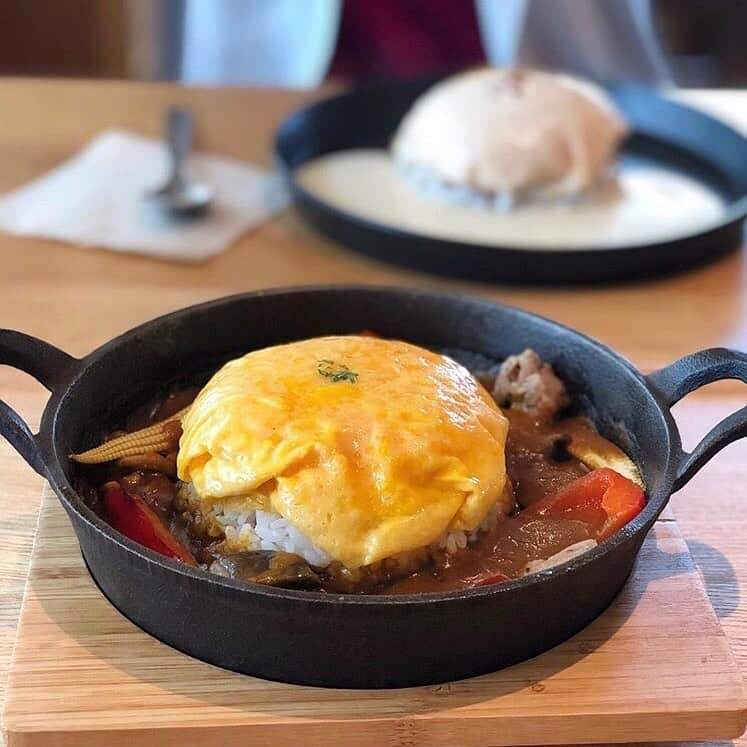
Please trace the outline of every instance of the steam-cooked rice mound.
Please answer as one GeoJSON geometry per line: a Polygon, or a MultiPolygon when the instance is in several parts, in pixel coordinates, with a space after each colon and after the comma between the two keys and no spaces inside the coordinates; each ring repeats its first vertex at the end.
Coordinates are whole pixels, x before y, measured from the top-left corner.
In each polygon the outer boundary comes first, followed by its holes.
{"type": "Polygon", "coordinates": [[[451,77],[435,85],[419,98],[400,124],[392,144],[394,158],[408,175],[424,188],[442,187],[444,192],[453,196],[468,193],[485,198],[505,207],[516,199],[555,198],[577,195],[610,174],[619,143],[627,133],[625,122],[606,93],[595,84],[565,75],[528,70],[483,68],[451,77]]]}

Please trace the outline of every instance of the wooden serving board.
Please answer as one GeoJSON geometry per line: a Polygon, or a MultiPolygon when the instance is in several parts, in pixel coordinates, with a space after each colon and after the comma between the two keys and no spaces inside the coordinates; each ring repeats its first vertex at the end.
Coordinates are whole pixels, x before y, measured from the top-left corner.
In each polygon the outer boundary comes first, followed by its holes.
{"type": "Polygon", "coordinates": [[[198,747],[226,745],[329,747],[392,747],[544,744],[694,740],[737,737],[747,724],[747,693],[692,560],[671,516],[659,522],[646,542],[633,577],[611,608],[579,635],[539,657],[497,673],[444,685],[385,691],[326,690],[274,683],[230,673],[191,659],[143,633],[111,607],[86,574],[72,530],[51,491],[45,493],[12,672],[5,722],[10,747],[121,747],[183,744],[198,747]]]}

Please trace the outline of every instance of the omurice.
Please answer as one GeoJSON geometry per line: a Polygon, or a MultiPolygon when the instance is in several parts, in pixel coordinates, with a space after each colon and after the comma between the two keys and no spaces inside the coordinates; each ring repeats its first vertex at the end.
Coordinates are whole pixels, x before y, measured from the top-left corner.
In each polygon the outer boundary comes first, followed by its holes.
{"type": "Polygon", "coordinates": [[[635,516],[644,505],[644,487],[634,463],[619,448],[599,435],[588,421],[567,415],[568,393],[553,368],[530,349],[509,358],[496,368],[471,372],[447,355],[405,342],[366,335],[318,337],[256,350],[226,363],[200,389],[172,391],[149,405],[145,420],[72,459],[91,468],[95,507],[117,530],[156,551],[192,565],[253,583],[347,593],[419,593],[499,583],[559,563],[602,542],[635,516]]]}

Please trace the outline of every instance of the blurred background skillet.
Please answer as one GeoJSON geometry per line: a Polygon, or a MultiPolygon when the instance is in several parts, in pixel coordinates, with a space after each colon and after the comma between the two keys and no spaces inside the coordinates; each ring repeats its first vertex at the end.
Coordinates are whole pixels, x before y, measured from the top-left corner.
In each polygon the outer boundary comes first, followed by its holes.
{"type": "Polygon", "coordinates": [[[418,97],[442,76],[376,84],[320,102],[295,113],[282,123],[276,137],[276,154],[300,213],[325,234],[358,251],[391,262],[439,274],[479,280],[527,283],[570,284],[629,279],[676,271],[706,263],[739,247],[747,204],[747,140],[724,123],[668,99],[645,87],[623,84],[610,85],[607,89],[632,131],[618,155],[618,166],[625,189],[638,204],[635,211],[643,220],[620,224],[616,214],[577,222],[577,230],[568,231],[568,219],[576,220],[576,206],[521,208],[527,218],[517,225],[515,218],[480,207],[452,205],[406,188],[395,168],[386,166],[385,152],[402,117],[418,97]],[[678,193],[662,193],[661,185],[645,185],[648,177],[680,179],[690,204],[683,204],[678,193]],[[662,210],[670,203],[674,220],[664,221],[662,210]],[[343,151],[356,151],[352,158],[339,158],[343,151]],[[649,223],[648,232],[639,225],[649,223]]]}

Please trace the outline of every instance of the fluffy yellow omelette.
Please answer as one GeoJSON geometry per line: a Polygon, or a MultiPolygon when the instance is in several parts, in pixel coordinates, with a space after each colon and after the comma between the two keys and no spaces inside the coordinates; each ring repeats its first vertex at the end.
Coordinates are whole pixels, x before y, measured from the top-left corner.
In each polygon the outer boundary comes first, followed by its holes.
{"type": "Polygon", "coordinates": [[[505,451],[508,422],[490,396],[466,369],[449,358],[407,343],[362,336],[339,336],[312,339],[258,350],[225,364],[201,391],[184,420],[178,458],[179,479],[191,483],[207,513],[216,502],[228,509],[260,509],[280,514],[321,549],[349,568],[364,566],[393,555],[430,545],[447,531],[476,529],[496,502],[503,513],[511,510],[503,491],[506,482],[505,451]]]}

